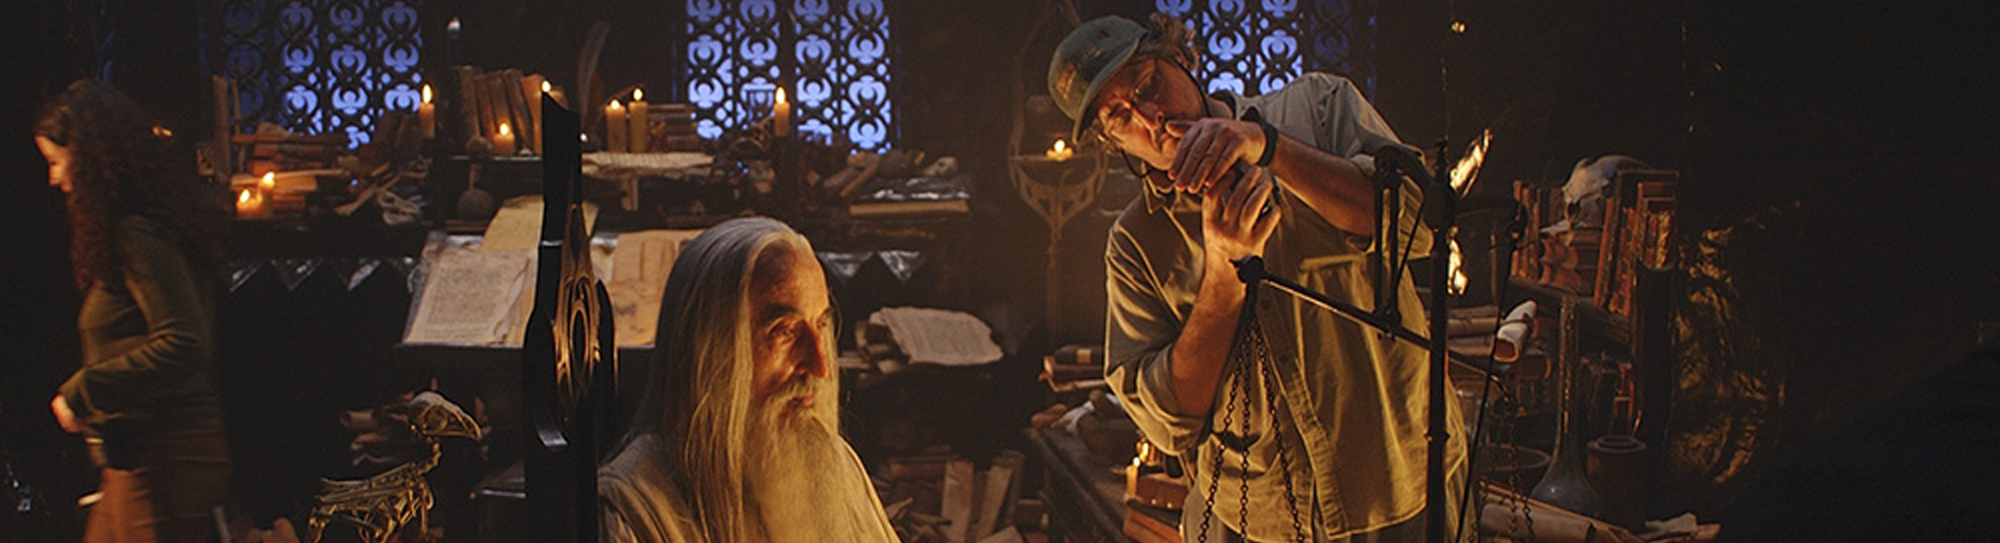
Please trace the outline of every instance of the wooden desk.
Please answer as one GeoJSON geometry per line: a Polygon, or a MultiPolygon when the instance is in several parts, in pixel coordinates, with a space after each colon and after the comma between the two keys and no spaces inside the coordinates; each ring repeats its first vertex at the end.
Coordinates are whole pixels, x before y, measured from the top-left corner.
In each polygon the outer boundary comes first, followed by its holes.
{"type": "Polygon", "coordinates": [[[1032,468],[1042,470],[1043,484],[1040,492],[1050,516],[1050,538],[1051,542],[1078,541],[1106,543],[1181,543],[1177,531],[1179,512],[1125,503],[1124,466],[1104,466],[1089,461],[1089,450],[1081,439],[1067,430],[1038,428],[1027,430],[1032,447],[1032,468]]]}

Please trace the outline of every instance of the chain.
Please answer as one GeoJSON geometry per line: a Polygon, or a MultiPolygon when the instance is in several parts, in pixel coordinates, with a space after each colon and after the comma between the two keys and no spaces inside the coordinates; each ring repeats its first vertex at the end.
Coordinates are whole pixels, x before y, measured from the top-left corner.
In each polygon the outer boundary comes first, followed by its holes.
{"type": "MultiPolygon", "coordinates": [[[[1283,476],[1287,506],[1290,514],[1294,531],[1294,540],[1302,543],[1307,540],[1307,533],[1297,503],[1291,458],[1284,436],[1284,424],[1274,424],[1273,436],[1278,447],[1278,457],[1283,476]]],[[[1259,364],[1262,374],[1267,376],[1265,381],[1266,401],[1271,406],[1273,419],[1280,421],[1288,419],[1292,412],[1279,398],[1277,386],[1281,381],[1274,364],[1259,364]],[[1280,417],[1280,408],[1285,417],[1280,417]]],[[[1251,357],[1264,362],[1270,360],[1268,344],[1259,324],[1254,319],[1250,325],[1251,357]]]]}
{"type": "MultiPolygon", "coordinates": [[[[1273,429],[1271,438],[1275,439],[1288,510],[1291,518],[1295,541],[1304,542],[1309,538],[1298,505],[1289,450],[1284,439],[1284,422],[1291,413],[1279,397],[1276,388],[1280,378],[1276,370],[1269,362],[1271,358],[1269,347],[1255,313],[1255,288],[1253,287],[1243,306],[1225,377],[1230,379],[1228,399],[1224,404],[1224,414],[1214,433],[1225,434],[1233,423],[1238,427],[1237,436],[1249,436],[1251,395],[1246,390],[1254,365],[1256,372],[1254,376],[1264,380],[1265,400],[1269,406],[1273,429]],[[1239,405],[1244,413],[1242,417],[1235,417],[1239,405]]],[[[1214,454],[1208,490],[1204,496],[1204,505],[1197,538],[1197,543],[1207,543],[1222,469],[1225,462],[1224,454],[1214,454]]],[[[1246,476],[1239,481],[1239,528],[1247,535],[1249,528],[1249,481],[1246,476]]],[[[1240,452],[1242,473],[1250,472],[1249,444],[1247,440],[1240,452]]]]}
{"type": "MultiPolygon", "coordinates": [[[[1204,507],[1199,526],[1198,543],[1207,543],[1209,530],[1214,513],[1215,494],[1219,489],[1220,475],[1224,461],[1223,455],[1219,452],[1214,455],[1213,466],[1210,472],[1210,483],[1204,497],[1204,507]]],[[[1240,379],[1242,371],[1240,361],[1232,357],[1232,362],[1240,362],[1232,365],[1224,377],[1234,377],[1234,386],[1229,387],[1229,399],[1224,404],[1224,415],[1219,425],[1225,432],[1234,418],[1239,393],[1243,387],[1240,379]]],[[[1247,408],[1244,418],[1248,418],[1247,408]]]]}

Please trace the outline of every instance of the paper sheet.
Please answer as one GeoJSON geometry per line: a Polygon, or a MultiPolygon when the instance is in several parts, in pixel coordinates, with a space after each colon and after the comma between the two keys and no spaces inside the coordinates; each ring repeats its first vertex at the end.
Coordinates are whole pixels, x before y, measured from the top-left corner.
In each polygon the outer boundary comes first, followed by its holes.
{"type": "Polygon", "coordinates": [[[664,284],[682,247],[700,234],[702,230],[653,230],[620,234],[617,239],[617,249],[612,253],[611,278],[605,285],[611,297],[619,346],[651,345],[655,338],[664,284]]]}
{"type": "Polygon", "coordinates": [[[888,327],[896,342],[909,357],[912,363],[930,363],[952,366],[978,365],[999,360],[1005,354],[991,339],[991,329],[977,317],[966,313],[939,309],[907,307],[882,308],[870,316],[870,320],[888,327]]]}
{"type": "MultiPolygon", "coordinates": [[[[493,250],[506,251],[535,249],[539,243],[543,213],[542,195],[527,195],[508,199],[489,223],[481,246],[482,250],[493,250]]],[[[592,228],[597,214],[597,206],[587,201],[584,205],[586,230],[592,228]]]]}
{"type": "Polygon", "coordinates": [[[420,303],[405,341],[409,343],[431,343],[487,345],[501,343],[514,325],[514,310],[523,289],[530,276],[530,254],[525,251],[477,251],[448,248],[439,252],[429,271],[420,303]]]}

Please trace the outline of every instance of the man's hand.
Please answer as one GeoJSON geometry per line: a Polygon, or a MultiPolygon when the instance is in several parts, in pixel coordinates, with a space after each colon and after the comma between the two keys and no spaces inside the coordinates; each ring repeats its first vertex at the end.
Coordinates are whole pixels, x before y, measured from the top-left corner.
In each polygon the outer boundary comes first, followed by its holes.
{"type": "Polygon", "coordinates": [[[1269,213],[1265,213],[1265,202],[1270,198],[1274,183],[1267,177],[1252,174],[1211,184],[1203,194],[1202,205],[1204,244],[1210,270],[1225,269],[1235,260],[1262,253],[1266,243],[1274,231],[1281,214],[1278,207],[1271,207],[1269,213]]]}
{"type": "Polygon", "coordinates": [[[1176,190],[1198,194],[1206,194],[1212,186],[1222,182],[1233,166],[1239,161],[1261,156],[1264,146],[1275,143],[1265,141],[1263,129],[1255,123],[1216,117],[1209,117],[1190,121],[1172,121],[1167,124],[1167,134],[1179,140],[1174,160],[1168,171],[1169,177],[1174,180],[1176,190]]]}
{"type": "Polygon", "coordinates": [[[78,433],[82,432],[82,426],[64,397],[59,394],[53,398],[50,404],[53,413],[60,427],[65,431],[71,433],[78,433]]]}

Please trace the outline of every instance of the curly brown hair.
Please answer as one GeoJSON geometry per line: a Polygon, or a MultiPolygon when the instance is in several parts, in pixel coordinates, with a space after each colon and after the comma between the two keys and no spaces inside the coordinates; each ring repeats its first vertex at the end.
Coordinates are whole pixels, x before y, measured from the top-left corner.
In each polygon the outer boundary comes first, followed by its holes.
{"type": "Polygon", "coordinates": [[[72,229],[71,259],[78,289],[86,289],[100,280],[120,280],[121,252],[116,249],[115,225],[127,216],[143,216],[159,226],[163,235],[177,246],[198,273],[217,273],[223,253],[221,243],[225,216],[220,196],[194,172],[192,160],[174,151],[170,133],[136,102],[104,82],[86,78],[74,82],[43,108],[34,134],[70,149],[73,154],[68,214],[72,229]]]}

